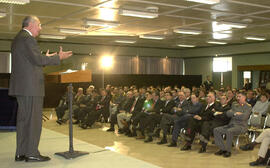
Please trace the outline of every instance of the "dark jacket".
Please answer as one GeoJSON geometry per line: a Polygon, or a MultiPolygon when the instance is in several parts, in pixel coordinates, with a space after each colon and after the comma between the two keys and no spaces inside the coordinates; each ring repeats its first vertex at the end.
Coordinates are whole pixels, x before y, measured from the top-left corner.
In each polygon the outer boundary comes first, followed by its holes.
{"type": "Polygon", "coordinates": [[[11,49],[12,59],[12,70],[10,78],[9,95],[33,96],[44,96],[44,81],[43,66],[50,65],[56,65],[60,64],[60,60],[59,56],[53,56],[49,57],[41,54],[40,49],[35,38],[30,35],[27,31],[21,30],[16,36],[12,43],[11,49]]]}
{"type": "Polygon", "coordinates": [[[154,104],[153,109],[149,112],[157,113],[155,114],[160,114],[161,111],[164,107],[164,102],[159,99],[155,102],[154,100],[154,104]]]}
{"type": "Polygon", "coordinates": [[[173,109],[172,111],[173,107],[177,106],[176,105],[174,101],[174,100],[170,100],[166,105],[166,100],[164,103],[164,108],[162,109],[162,113],[174,114],[173,109]]]}
{"type": "Polygon", "coordinates": [[[186,100],[185,99],[181,105],[179,101],[179,103],[177,107],[183,109],[179,111],[178,110],[175,112],[177,116],[181,117],[182,116],[186,114],[186,112],[187,114],[190,109],[190,102],[189,102],[186,100]]]}
{"type": "Polygon", "coordinates": [[[214,113],[216,110],[217,109],[218,109],[220,105],[221,104],[217,102],[213,102],[215,103],[213,104],[209,107],[206,109],[207,105],[204,106],[200,114],[198,115],[201,116],[203,122],[204,121],[210,121],[214,119],[214,113]],[[215,109],[215,110],[214,112],[213,109],[215,109]]]}

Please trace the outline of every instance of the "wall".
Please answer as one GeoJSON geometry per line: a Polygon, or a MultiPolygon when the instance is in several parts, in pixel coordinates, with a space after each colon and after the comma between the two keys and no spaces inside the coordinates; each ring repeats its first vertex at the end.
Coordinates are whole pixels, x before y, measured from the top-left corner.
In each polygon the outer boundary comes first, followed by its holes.
{"type": "MultiPolygon", "coordinates": [[[[237,66],[246,65],[270,65],[270,54],[249,54],[251,55],[246,54],[248,55],[234,56],[232,62],[233,60],[232,70],[233,68],[232,75],[232,86],[235,87],[241,87],[240,80],[241,77],[237,70],[237,66]]],[[[252,74],[256,76],[251,77],[257,79],[258,77],[258,73],[252,74]]]]}
{"type": "Polygon", "coordinates": [[[213,62],[211,57],[206,57],[208,58],[196,58],[184,59],[185,65],[185,74],[188,75],[202,75],[202,81],[205,81],[207,75],[210,75],[211,80],[212,78],[212,64],[213,62]]]}

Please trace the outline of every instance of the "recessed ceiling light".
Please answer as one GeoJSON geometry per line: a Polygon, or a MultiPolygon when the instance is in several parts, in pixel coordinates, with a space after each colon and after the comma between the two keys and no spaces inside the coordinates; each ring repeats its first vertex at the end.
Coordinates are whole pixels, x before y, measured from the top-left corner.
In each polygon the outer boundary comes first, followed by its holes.
{"type": "Polygon", "coordinates": [[[60,27],[59,32],[63,33],[74,34],[86,34],[87,32],[87,30],[79,29],[75,29],[65,28],[61,28],[60,27]]]}
{"type": "Polygon", "coordinates": [[[148,39],[162,40],[166,37],[158,35],[157,35],[139,35],[139,38],[148,39]]]}
{"type": "Polygon", "coordinates": [[[186,47],[191,48],[196,46],[194,45],[189,45],[183,44],[179,44],[176,46],[182,47],[186,47]]]}
{"type": "Polygon", "coordinates": [[[120,9],[119,11],[119,15],[128,16],[136,17],[145,18],[156,18],[160,15],[157,13],[142,11],[136,11],[132,10],[120,9]]]}
{"type": "Polygon", "coordinates": [[[46,34],[42,34],[38,37],[48,39],[65,39],[66,37],[67,36],[57,35],[50,35],[46,34]]]}
{"type": "Polygon", "coordinates": [[[110,22],[99,20],[85,20],[85,24],[89,26],[99,26],[104,27],[111,28],[119,26],[119,23],[114,22],[110,22]]]}
{"type": "Polygon", "coordinates": [[[209,4],[215,4],[220,2],[220,0],[187,0],[187,1],[200,3],[209,4]]]}
{"type": "Polygon", "coordinates": [[[0,3],[7,3],[14,4],[23,5],[31,2],[29,1],[31,0],[0,0],[0,3]]]}
{"type": "Polygon", "coordinates": [[[214,41],[209,41],[206,43],[213,44],[218,44],[222,45],[227,44],[226,42],[214,41]]]}
{"type": "Polygon", "coordinates": [[[245,36],[244,38],[249,40],[253,40],[262,41],[266,40],[266,38],[261,36],[245,36]]]}
{"type": "Polygon", "coordinates": [[[227,26],[233,28],[246,28],[247,26],[247,24],[240,23],[228,22],[218,22],[219,25],[227,26]]]}
{"type": "Polygon", "coordinates": [[[134,40],[115,40],[115,42],[120,43],[122,43],[133,44],[137,42],[134,40]]]}
{"type": "Polygon", "coordinates": [[[197,35],[202,33],[202,31],[197,30],[183,29],[174,29],[173,31],[176,33],[186,34],[197,35]]]}

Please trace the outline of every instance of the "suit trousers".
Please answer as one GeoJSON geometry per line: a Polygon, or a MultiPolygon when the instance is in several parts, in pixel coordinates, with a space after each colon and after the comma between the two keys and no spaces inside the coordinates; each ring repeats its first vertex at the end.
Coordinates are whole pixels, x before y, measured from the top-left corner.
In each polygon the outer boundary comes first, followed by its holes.
{"type": "Polygon", "coordinates": [[[128,122],[129,121],[130,121],[132,114],[123,112],[118,114],[117,115],[117,120],[119,128],[122,129],[124,128],[123,120],[124,122],[124,120],[128,122]]]}
{"type": "Polygon", "coordinates": [[[221,150],[229,152],[231,152],[232,144],[234,135],[235,136],[237,136],[246,131],[246,129],[240,126],[236,125],[226,125],[224,126],[218,127],[214,129],[214,135],[215,143],[220,149],[221,150]],[[226,145],[223,139],[223,135],[226,135],[226,145]]]}
{"type": "Polygon", "coordinates": [[[16,155],[24,155],[28,157],[31,156],[37,156],[40,154],[38,150],[38,149],[40,138],[42,127],[42,118],[43,100],[43,96],[16,96],[18,103],[17,122],[16,129],[17,135],[16,133],[17,142],[16,155]]]}
{"type": "Polygon", "coordinates": [[[186,115],[181,116],[180,118],[174,121],[174,127],[172,135],[172,140],[173,142],[177,142],[178,137],[181,129],[187,127],[187,124],[191,117],[191,116],[186,114],[186,115]]]}
{"type": "Polygon", "coordinates": [[[214,128],[224,126],[226,123],[222,121],[217,120],[213,120],[211,121],[207,121],[203,122],[200,135],[200,140],[206,144],[207,144],[209,140],[211,135],[213,135],[213,132],[214,128]]]}
{"type": "Polygon", "coordinates": [[[258,156],[261,156],[259,157],[265,158],[267,152],[269,147],[270,141],[270,129],[268,129],[264,130],[256,139],[255,142],[260,143],[261,143],[260,150],[259,148],[258,156]]]}
{"type": "Polygon", "coordinates": [[[163,130],[163,135],[164,137],[162,138],[166,138],[167,134],[168,136],[168,131],[171,125],[174,125],[174,123],[177,119],[178,121],[180,117],[175,114],[163,114],[160,125],[162,130],[163,130]]]}
{"type": "Polygon", "coordinates": [[[160,124],[162,116],[162,115],[156,113],[152,113],[154,114],[149,114],[151,115],[147,116],[147,122],[148,122],[147,126],[147,130],[148,134],[152,134],[153,133],[156,126],[160,124]]]}

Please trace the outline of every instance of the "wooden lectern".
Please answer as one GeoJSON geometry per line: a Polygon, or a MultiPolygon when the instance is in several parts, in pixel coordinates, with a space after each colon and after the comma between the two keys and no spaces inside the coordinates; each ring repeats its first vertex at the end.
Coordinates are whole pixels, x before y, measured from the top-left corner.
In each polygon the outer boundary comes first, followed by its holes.
{"type": "Polygon", "coordinates": [[[68,72],[70,71],[62,72],[58,72],[49,74],[46,76],[46,80],[47,82],[58,83],[69,83],[68,89],[69,109],[69,151],[55,153],[55,155],[58,155],[63,157],[67,159],[71,159],[84,155],[89,154],[88,152],[76,151],[74,151],[73,144],[73,129],[72,116],[73,112],[72,107],[72,101],[73,97],[72,92],[72,83],[89,82],[93,81],[92,80],[92,76],[91,71],[87,70],[83,70],[85,71],[68,72]]]}

